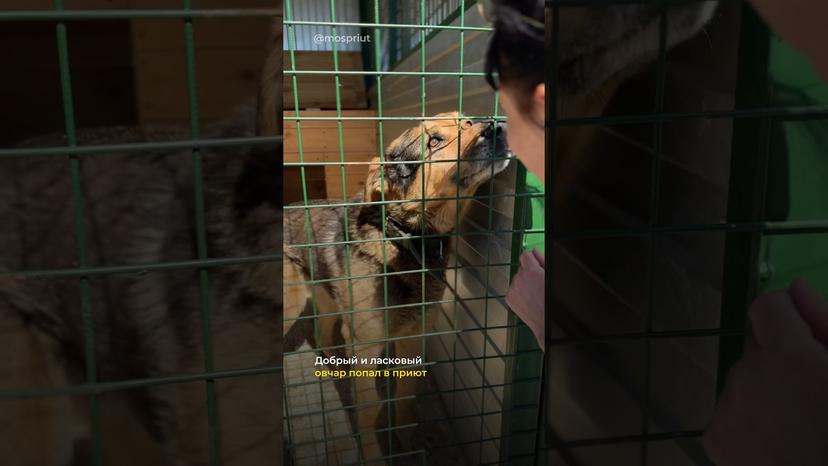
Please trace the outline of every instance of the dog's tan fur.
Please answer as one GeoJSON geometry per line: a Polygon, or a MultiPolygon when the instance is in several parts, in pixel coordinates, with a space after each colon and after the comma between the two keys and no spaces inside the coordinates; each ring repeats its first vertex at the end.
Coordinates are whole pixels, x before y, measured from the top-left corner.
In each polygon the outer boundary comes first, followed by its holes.
{"type": "MultiPolygon", "coordinates": [[[[291,332],[312,293],[318,317],[314,320],[320,337],[314,342],[324,355],[356,356],[359,362],[348,369],[377,370],[376,364],[365,364],[360,361],[382,356],[385,346],[383,338],[395,338],[390,351],[395,357],[414,358],[420,355],[423,319],[427,328],[431,328],[432,312],[422,316],[418,303],[439,299],[444,289],[439,277],[426,277],[424,296],[420,272],[389,278],[389,305],[393,307],[386,321],[380,275],[384,272],[403,272],[420,269],[418,258],[395,242],[385,238],[381,226],[381,207],[365,203],[387,201],[384,215],[418,234],[423,228],[429,235],[447,235],[454,231],[456,218],[463,215],[468,197],[483,183],[508,165],[500,128],[500,144],[494,148],[492,124],[464,120],[455,112],[438,116],[406,131],[390,143],[386,151],[389,161],[406,161],[418,165],[421,147],[425,145],[425,158],[431,162],[422,165],[403,182],[392,174],[397,164],[383,165],[375,158],[369,171],[364,192],[357,196],[347,215],[349,239],[357,242],[346,251],[342,245],[314,249],[312,260],[306,251],[294,246],[306,242],[306,226],[310,228],[313,242],[342,242],[346,216],[341,208],[321,207],[310,209],[310,225],[305,225],[304,212],[286,212],[285,263],[285,284],[309,281],[312,267],[314,280],[333,280],[326,285],[288,287],[285,297],[286,318],[285,331],[313,341],[315,335],[309,324],[297,332],[291,332]],[[341,254],[350,254],[350,268],[346,271],[341,254]],[[344,276],[359,277],[351,280],[335,280],[344,276]]],[[[382,457],[382,450],[376,433],[382,407],[374,377],[358,377],[353,380],[354,425],[360,436],[361,453],[367,462],[382,457]]],[[[397,400],[394,404],[396,426],[412,423],[413,405],[410,400],[397,400]]],[[[404,398],[415,393],[415,379],[396,379],[395,398],[404,398]]],[[[442,268],[446,265],[444,256],[431,265],[442,268]]]]}

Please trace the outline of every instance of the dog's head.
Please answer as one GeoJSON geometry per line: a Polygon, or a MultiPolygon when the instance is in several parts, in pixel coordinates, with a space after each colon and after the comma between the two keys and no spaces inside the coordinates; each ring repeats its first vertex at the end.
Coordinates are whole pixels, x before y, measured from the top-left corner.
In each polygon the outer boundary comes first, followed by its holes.
{"type": "Polygon", "coordinates": [[[428,120],[404,132],[389,144],[385,152],[385,164],[380,164],[380,158],[375,158],[370,168],[365,190],[365,200],[378,201],[383,198],[387,201],[407,201],[387,204],[388,214],[413,230],[426,226],[433,232],[444,233],[454,229],[457,216],[464,203],[462,198],[470,197],[480,185],[508,167],[511,155],[506,146],[506,124],[489,121],[475,122],[464,118],[457,112],[437,114],[438,119],[428,120]]]}

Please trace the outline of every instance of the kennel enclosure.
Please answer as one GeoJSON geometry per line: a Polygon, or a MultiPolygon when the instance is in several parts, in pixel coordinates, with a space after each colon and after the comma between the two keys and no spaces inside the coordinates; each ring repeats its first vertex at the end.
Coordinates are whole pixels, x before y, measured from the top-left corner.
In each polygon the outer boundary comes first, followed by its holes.
{"type": "MultiPolygon", "coordinates": [[[[473,121],[503,120],[497,100],[485,84],[482,60],[491,28],[483,22],[472,1],[318,1],[285,3],[285,171],[296,178],[286,183],[286,197],[297,201],[285,209],[308,212],[316,208],[358,208],[352,197],[360,191],[372,158],[386,164],[384,149],[398,134],[424,121],[434,121],[439,112],[458,111],[473,121]],[[369,36],[371,40],[359,44],[313,43],[314,36],[369,36]],[[320,198],[329,199],[320,204],[308,202],[320,198]]],[[[464,219],[458,217],[451,238],[456,255],[445,270],[448,293],[439,301],[418,303],[423,324],[417,335],[428,374],[415,400],[420,414],[417,424],[397,426],[390,421],[378,432],[390,440],[382,460],[388,464],[497,464],[520,461],[530,464],[534,460],[540,413],[538,409],[541,355],[530,332],[511,317],[502,301],[520,252],[529,245],[543,243],[543,187],[516,165],[484,186],[468,202],[472,204],[464,219]],[[413,429],[420,436],[418,449],[394,448],[393,436],[413,429]],[[426,312],[437,313],[435,328],[425,328],[426,312]]],[[[310,378],[317,349],[306,345],[285,356],[285,430],[293,464],[369,464],[379,458],[362,458],[357,444],[360,433],[352,430],[347,417],[351,407],[341,403],[331,381],[310,378]]],[[[368,309],[352,304],[341,313],[395,312],[387,303],[382,309],[368,309]]],[[[345,239],[346,275],[336,280],[362,279],[351,275],[347,250],[356,241],[345,239]]],[[[387,385],[383,406],[397,401],[387,385]]],[[[400,338],[386,333],[386,352],[400,338]]],[[[423,139],[419,166],[428,167],[423,139]]],[[[291,247],[313,249],[324,245],[308,242],[291,247]]],[[[435,272],[423,268],[409,272],[422,275],[435,272]]],[[[383,198],[378,204],[383,207],[392,202],[383,198]]],[[[413,199],[424,204],[435,199],[413,199]]],[[[285,283],[286,288],[307,283],[285,283]]]]}
{"type": "MultiPolygon", "coordinates": [[[[828,288],[825,275],[828,252],[825,195],[825,153],[825,86],[787,44],[771,35],[745,2],[722,1],[703,34],[665,54],[669,17],[662,11],[657,62],[618,90],[604,115],[556,115],[553,107],[546,147],[554,151],[556,138],[574,128],[591,128],[593,138],[578,159],[576,179],[563,202],[559,200],[550,214],[552,246],[547,271],[553,298],[549,301],[545,385],[545,464],[634,466],[710,464],[700,442],[729,369],[738,359],[747,329],[746,311],[755,295],[787,285],[794,276],[806,276],[824,293],[828,288]]],[[[550,2],[546,2],[552,19],[551,35],[554,48],[557,12],[591,2],[550,2]]]]}
{"type": "MultiPolygon", "coordinates": [[[[71,187],[60,201],[65,203],[74,228],[55,233],[74,240],[73,259],[49,258],[44,262],[26,264],[29,258],[22,256],[20,268],[5,260],[26,250],[4,250],[0,272],[5,279],[75,290],[65,308],[78,308],[83,337],[72,343],[82,354],[80,366],[84,377],[64,383],[46,378],[34,386],[23,386],[16,381],[29,379],[22,373],[0,380],[0,411],[29,413],[31,420],[50,411],[42,407],[79,405],[78,430],[88,429],[88,438],[68,432],[60,439],[60,427],[73,420],[70,413],[48,422],[32,441],[68,444],[76,460],[87,464],[128,464],[130,452],[113,446],[117,436],[110,420],[118,413],[118,397],[147,392],[192,389],[193,400],[203,400],[203,425],[192,419],[205,434],[198,439],[204,453],[203,464],[217,465],[228,461],[228,451],[219,446],[224,418],[218,401],[230,380],[240,385],[268,380],[278,392],[281,364],[227,363],[213,303],[215,291],[224,288],[219,270],[240,270],[267,263],[281,263],[279,250],[248,257],[223,257],[208,249],[210,221],[205,216],[205,192],[213,183],[204,179],[204,157],[216,157],[216,148],[253,147],[275,150],[282,137],[215,137],[207,132],[208,126],[228,116],[236,105],[256,94],[254,78],[260,71],[269,25],[281,12],[269,2],[193,2],[59,1],[5,2],[0,12],[0,37],[3,41],[5,118],[0,156],[4,187],[15,185],[14,165],[18,160],[53,165],[71,187]],[[192,256],[187,250],[175,251],[159,262],[109,261],[100,254],[100,242],[120,224],[136,221],[120,218],[107,226],[91,221],[97,207],[87,196],[101,180],[87,172],[93,161],[151,157],[165,154],[190,168],[192,202],[184,219],[194,231],[192,256]],[[195,352],[202,356],[201,370],[113,377],[102,344],[112,336],[101,334],[102,322],[109,314],[128,321],[117,304],[95,307],[101,296],[129,280],[162,281],[183,278],[194,288],[200,325],[195,352]],[[186,129],[176,136],[124,141],[115,138],[91,144],[79,139],[90,126],[179,126],[186,129]],[[65,137],[59,143],[15,147],[22,140],[55,132],[65,137]],[[221,55],[236,57],[231,66],[215,67],[221,55]],[[237,31],[231,43],[217,31],[237,31]]],[[[140,428],[139,415],[121,416],[116,430],[128,431],[140,428]]],[[[4,438],[24,425],[3,423],[4,438]]],[[[3,218],[4,234],[18,228],[3,218]]],[[[14,199],[2,199],[3,209],[15,208],[14,199]]],[[[35,242],[20,230],[25,245],[35,242]]],[[[39,367],[20,367],[21,371],[38,371],[39,367]]],[[[176,451],[181,457],[192,452],[176,451]]]]}
{"type": "MultiPolygon", "coordinates": [[[[825,291],[828,212],[826,205],[825,88],[787,44],[772,37],[741,2],[724,1],[707,33],[668,54],[662,50],[655,66],[620,90],[607,115],[550,116],[549,148],[564,128],[591,126],[599,130],[590,151],[607,170],[580,172],[575,201],[563,206],[550,205],[552,248],[548,271],[552,291],[543,405],[539,408],[540,356],[527,331],[506,314],[497,280],[513,272],[517,252],[543,237],[543,191],[517,167],[481,190],[458,236],[457,282],[467,286],[442,302],[440,328],[423,332],[427,368],[439,376],[424,386],[418,397],[441,410],[416,427],[442,436],[435,453],[462,464],[708,465],[697,441],[727,369],[738,356],[745,331],[744,311],[755,293],[780,287],[795,275],[804,274],[825,291]],[[454,425],[451,433],[435,426],[454,425]]],[[[484,87],[478,60],[490,29],[476,19],[473,2],[360,2],[353,17],[351,9],[320,19],[348,2],[316,2],[318,15],[300,17],[298,1],[286,23],[287,54],[286,92],[286,147],[317,125],[334,137],[331,145],[310,151],[321,138],[301,138],[308,151],[286,159],[285,170],[306,185],[290,193],[298,202],[325,197],[344,204],[361,185],[357,170],[369,161],[352,157],[382,155],[383,142],[440,110],[461,108],[472,116],[500,118],[494,99],[473,92],[484,87]],[[353,50],[329,46],[326,59],[301,56],[300,29],[314,27],[341,34],[369,32],[382,47],[353,50]],[[340,100],[305,102],[302,91],[315,86],[325,93],[340,90],[340,100]],[[441,104],[430,97],[443,97],[436,80],[456,87],[441,104]]],[[[95,180],[83,178],[77,168],[84,157],[116,151],[150,152],[182,147],[197,162],[200,149],[239,144],[274,144],[275,138],[207,140],[200,137],[199,70],[205,56],[194,52],[192,35],[207,17],[273,16],[273,10],[208,10],[196,2],[176,10],[79,10],[57,3],[36,11],[0,10],[3,26],[47,25],[59,73],[60,124],[71,141],[66,147],[13,148],[5,137],[0,158],[60,157],[77,191],[95,180]],[[180,62],[188,104],[182,114],[194,132],[182,140],[97,147],[71,145],[76,111],[90,97],[78,98],[74,91],[83,84],[72,67],[76,25],[134,18],[172,20],[186,58],[180,62]]],[[[288,449],[297,464],[335,464],[332,452],[342,451],[359,460],[336,397],[320,381],[292,382],[287,376],[286,393],[302,391],[307,401],[284,410],[288,449]]],[[[75,386],[0,388],[0,404],[72,396],[89,403],[90,418],[97,418],[105,394],[147,386],[202,383],[205,399],[220,380],[278,373],[279,367],[218,369],[139,380],[98,381],[92,353],[88,351],[87,380],[75,386]]],[[[280,259],[281,254],[241,258],[213,258],[201,253],[191,260],[153,264],[88,264],[78,250],[78,264],[46,270],[4,270],[2,274],[44,280],[65,279],[77,284],[79,303],[97,277],[190,269],[204,291],[210,288],[210,269],[280,259]]],[[[391,451],[387,462],[427,461],[426,451],[391,451]]],[[[100,465],[106,436],[95,423],[91,464],[100,465]]],[[[86,347],[94,345],[93,309],[85,309],[86,347]]],[[[590,6],[589,2],[550,1],[547,9],[590,6]]],[[[286,358],[291,362],[313,353],[307,348],[286,358]]],[[[218,447],[212,446],[210,464],[221,464],[218,447]]],[[[83,244],[84,232],[80,223],[74,232],[83,244]]],[[[222,423],[212,415],[211,433],[222,423]]]]}

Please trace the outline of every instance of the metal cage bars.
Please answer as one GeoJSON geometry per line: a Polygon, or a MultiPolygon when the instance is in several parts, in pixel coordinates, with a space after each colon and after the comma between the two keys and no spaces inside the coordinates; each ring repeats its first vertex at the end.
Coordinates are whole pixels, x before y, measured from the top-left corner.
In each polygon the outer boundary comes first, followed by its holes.
{"type": "Polygon", "coordinates": [[[71,183],[77,267],[63,269],[4,271],[2,275],[44,279],[77,278],[80,292],[86,372],[86,384],[45,389],[36,387],[24,390],[0,391],[0,402],[59,396],[88,396],[92,438],[91,462],[97,466],[102,464],[102,438],[98,397],[109,392],[162,385],[201,382],[205,385],[208,415],[208,458],[211,466],[220,464],[217,438],[218,422],[216,410],[215,380],[281,373],[282,367],[278,366],[216,370],[213,365],[209,301],[209,268],[282,261],[281,253],[233,258],[212,258],[208,256],[204,204],[204,187],[202,182],[201,149],[233,146],[274,145],[282,141],[282,137],[257,137],[202,139],[200,132],[193,19],[199,18],[277,17],[278,9],[194,9],[191,0],[184,0],[182,10],[68,10],[63,0],[54,0],[54,10],[30,11],[0,11],[0,21],[47,21],[56,23],[56,33],[60,82],[67,146],[0,149],[0,157],[62,156],[68,158],[71,183]],[[78,146],[68,42],[67,22],[75,21],[140,18],[178,18],[183,20],[185,42],[187,83],[191,140],[78,146]],[[89,266],[87,259],[87,235],[84,216],[83,186],[85,182],[81,172],[81,157],[88,154],[105,154],[116,152],[142,152],[183,149],[190,151],[193,164],[194,223],[196,232],[197,256],[195,260],[141,264],[89,266]],[[188,269],[198,271],[199,306],[204,370],[198,373],[109,382],[98,381],[95,353],[95,339],[89,279],[96,276],[188,269]]]}
{"type": "MultiPolygon", "coordinates": [[[[769,34],[761,21],[744,6],[745,24],[740,40],[739,77],[735,109],[674,113],[664,113],[664,95],[667,17],[663,7],[660,22],[660,43],[657,67],[655,108],[651,114],[562,118],[556,115],[555,64],[558,51],[559,11],[566,7],[593,5],[599,3],[582,0],[546,0],[548,34],[551,33],[547,65],[547,175],[553,180],[557,130],[564,127],[647,123],[653,125],[654,147],[647,151],[651,156],[650,219],[647,226],[574,231],[547,230],[546,235],[553,240],[640,237],[648,239],[648,302],[644,331],[613,334],[591,333],[554,338],[546,341],[549,352],[566,345],[582,346],[622,342],[642,342],[644,346],[644,380],[639,434],[565,440],[559,440],[551,429],[545,432],[544,453],[556,452],[562,455],[580,447],[638,444],[640,465],[647,466],[651,442],[699,438],[703,431],[650,432],[651,346],[655,340],[703,337],[718,338],[720,342],[717,383],[720,391],[729,367],[738,359],[746,332],[745,311],[756,291],[758,242],[762,236],[828,235],[828,219],[772,222],[764,220],[762,216],[768,177],[769,127],[774,122],[828,119],[828,105],[769,107],[767,88],[745,85],[746,80],[755,81],[757,76],[767,78],[767,42],[761,39],[769,34]],[[663,150],[663,123],[691,119],[728,119],[734,121],[733,159],[729,184],[734,193],[730,198],[727,219],[719,223],[697,224],[665,224],[657,221],[660,181],[660,161],[663,150]],[[665,233],[720,232],[727,237],[721,326],[714,328],[662,331],[653,330],[653,277],[656,239],[665,233]]],[[[609,0],[600,4],[660,3],[667,6],[678,1],[661,1],[609,0]]],[[[547,289],[552,289],[554,268],[546,267],[547,289]]],[[[553,322],[547,316],[547,326],[553,322]]],[[[574,465],[582,464],[571,458],[574,465]]]]}
{"type": "MultiPolygon", "coordinates": [[[[828,105],[800,107],[744,109],[675,114],[660,113],[614,117],[593,117],[555,120],[553,112],[548,125],[553,136],[547,141],[554,141],[555,127],[583,125],[626,124],[641,122],[662,122],[680,119],[700,118],[754,120],[778,119],[788,121],[803,119],[823,119],[828,117],[828,105]]],[[[573,238],[663,234],[668,232],[693,231],[751,232],[769,235],[814,234],[828,234],[828,220],[804,222],[777,222],[743,221],[701,225],[653,225],[636,229],[609,229],[586,232],[549,232],[551,237],[560,239],[573,238]]],[[[107,11],[95,12],[91,11],[77,12],[58,10],[39,12],[0,12],[0,21],[38,20],[59,21],[58,28],[64,31],[57,39],[66,46],[65,21],[104,19],[108,18],[163,17],[192,18],[223,16],[211,10],[107,11]]],[[[145,266],[107,267],[82,267],[60,271],[10,272],[14,274],[34,276],[72,276],[81,279],[97,274],[122,273],[157,270],[163,267],[177,268],[208,267],[246,263],[250,258],[233,259],[200,259],[191,263],[149,264],[145,266]]],[[[576,344],[617,339],[644,339],[683,336],[736,336],[742,333],[742,329],[710,329],[684,332],[657,332],[649,331],[636,334],[611,335],[555,340],[549,344],[576,344]]],[[[138,145],[88,147],[71,145],[63,148],[0,149],[0,156],[61,155],[73,155],[72,161],[86,153],[103,153],[112,150],[152,150],[152,144],[138,145]]],[[[270,144],[276,139],[252,138],[248,140],[198,140],[173,143],[157,143],[157,147],[170,147],[174,144],[194,150],[215,145],[258,144],[270,144]]],[[[93,383],[62,391],[50,391],[42,397],[72,393],[96,394],[123,387],[123,384],[93,383]]],[[[604,439],[608,442],[649,440],[669,438],[671,434],[649,434],[641,437],[604,439]]],[[[65,73],[64,103],[71,110],[71,86],[67,63],[60,66],[65,73]]],[[[568,2],[561,0],[553,7],[582,5],[586,2],[568,2]]],[[[219,378],[220,372],[181,377],[219,378]]],[[[1,393],[0,399],[13,399],[24,394],[1,393]]],[[[66,111],[67,133],[73,124],[70,111],[66,111]]],[[[176,383],[177,378],[161,378],[157,383],[176,383]]],[[[574,446],[595,443],[588,440],[567,443],[574,446]]],[[[278,260],[281,256],[273,255],[259,260],[278,260]]],[[[155,382],[146,380],[134,382],[148,385],[155,382]]],[[[369,27],[381,28],[385,25],[369,23],[369,27]]],[[[233,12],[224,16],[239,16],[233,12]]],[[[62,59],[68,61],[68,52],[62,59]]],[[[554,144],[549,144],[550,150],[554,150],[554,144]]],[[[554,85],[549,89],[554,93],[554,85]]],[[[93,339],[91,332],[87,338],[93,339]]]]}
{"type": "MultiPolygon", "coordinates": [[[[424,16],[425,8],[425,0],[420,1],[420,24],[391,24],[381,23],[379,17],[379,0],[374,0],[374,22],[336,22],[335,17],[330,21],[294,21],[290,1],[286,5],[285,27],[288,37],[290,64],[284,71],[286,79],[292,79],[293,83],[294,116],[286,115],[285,118],[296,121],[299,163],[285,163],[286,167],[293,166],[299,168],[303,201],[301,205],[286,206],[286,210],[297,209],[304,209],[306,222],[309,217],[310,209],[320,207],[342,207],[346,213],[349,207],[364,205],[379,205],[383,211],[382,219],[385,223],[384,211],[387,204],[399,202],[386,200],[382,191],[380,201],[354,203],[348,200],[348,193],[344,190],[345,166],[370,164],[370,162],[349,162],[344,160],[342,141],[342,122],[361,120],[377,121],[378,125],[380,165],[391,163],[384,160],[383,121],[420,121],[439,120],[443,117],[426,117],[425,100],[426,77],[439,76],[457,77],[460,85],[458,109],[462,113],[463,105],[463,97],[462,86],[464,77],[482,77],[483,73],[464,72],[464,42],[463,37],[466,31],[491,32],[491,28],[471,27],[465,26],[465,12],[471,2],[463,2],[455,19],[459,17],[460,25],[456,26],[446,24],[434,25],[427,24],[424,16]],[[344,71],[338,69],[338,52],[334,42],[333,48],[334,70],[296,70],[293,32],[295,27],[321,25],[331,27],[332,34],[336,34],[336,27],[350,27],[373,28],[375,42],[380,42],[381,29],[419,29],[421,35],[419,45],[420,70],[407,72],[397,71],[344,71]],[[316,117],[300,116],[299,111],[300,106],[297,88],[297,77],[303,75],[318,75],[333,76],[336,84],[336,116],[328,117],[316,117]],[[411,117],[383,116],[382,79],[390,76],[404,76],[419,77],[421,90],[420,115],[411,117]],[[357,75],[372,76],[376,78],[377,105],[377,117],[357,117],[343,116],[339,92],[339,78],[343,75],[357,75]],[[328,162],[305,162],[304,157],[301,121],[321,120],[336,121],[340,153],[340,160],[328,162]],[[425,67],[426,54],[424,45],[426,41],[425,30],[444,31],[458,31],[461,37],[460,44],[460,72],[426,72],[425,67]],[[308,204],[307,185],[305,179],[305,169],[312,166],[338,166],[343,183],[342,202],[334,202],[308,204]]],[[[501,301],[503,297],[486,292],[486,296],[431,302],[418,303],[421,307],[422,326],[420,334],[416,335],[422,342],[423,353],[425,353],[426,337],[447,334],[455,334],[453,358],[445,361],[432,361],[432,363],[455,362],[462,361],[457,356],[457,335],[465,331],[481,331],[485,334],[488,316],[486,311],[482,326],[478,323],[479,328],[472,330],[462,330],[457,328],[457,314],[460,301],[467,300],[484,300],[487,306],[489,299],[497,299],[501,301]],[[439,304],[454,304],[453,330],[446,332],[428,331],[425,326],[425,306],[439,304]]],[[[347,249],[352,244],[362,242],[380,242],[384,253],[386,242],[396,239],[383,237],[377,240],[353,240],[347,237],[341,244],[346,247],[346,277],[321,280],[314,279],[311,269],[311,280],[298,283],[284,284],[286,286],[335,281],[348,281],[348,287],[353,279],[364,278],[368,276],[351,276],[347,249]]],[[[384,311],[386,314],[396,306],[388,306],[387,279],[392,273],[385,270],[376,276],[383,279],[385,283],[383,296],[384,306],[362,309],[354,308],[352,298],[349,291],[349,308],[335,315],[352,314],[358,312],[384,311]]],[[[520,193],[495,195],[490,185],[489,195],[471,196],[456,196],[445,200],[493,199],[503,197],[514,198],[516,203],[523,202],[527,198],[544,194],[520,193]]],[[[535,231],[517,226],[510,230],[491,231],[491,209],[489,209],[488,233],[470,233],[490,237],[495,233],[512,233],[518,238],[524,233],[543,233],[542,230],[535,231]]],[[[489,290],[488,281],[488,270],[495,265],[511,266],[515,263],[518,251],[515,251],[513,261],[506,264],[494,264],[488,259],[483,267],[487,270],[485,287],[489,290]]],[[[392,464],[395,457],[419,454],[421,459],[425,461],[422,451],[406,452],[398,455],[392,451],[384,458],[392,464]]],[[[312,258],[314,249],[324,244],[311,242],[308,231],[308,244],[290,245],[297,248],[307,248],[312,258]]],[[[386,317],[385,337],[376,341],[359,343],[385,343],[387,348],[388,343],[407,337],[394,338],[389,336],[386,317]]],[[[493,115],[481,117],[465,117],[470,119],[501,120],[506,119],[499,115],[496,102],[493,115]]],[[[442,163],[425,159],[425,140],[421,137],[421,159],[418,164],[442,163]]],[[[382,56],[381,51],[378,47],[374,49],[374,64],[377,69],[381,68],[382,56]]],[[[435,272],[424,268],[420,270],[405,271],[398,274],[420,274],[423,279],[426,274],[435,272]]],[[[295,319],[316,319],[318,314],[315,304],[315,300],[312,296],[311,303],[314,315],[295,319]]],[[[385,429],[390,435],[393,430],[413,427],[411,426],[397,426],[385,429]]],[[[510,324],[501,328],[514,329],[519,325],[513,319],[510,324]]],[[[333,439],[327,437],[327,432],[323,429],[324,438],[321,443],[326,444],[333,439]]],[[[436,199],[413,199],[411,202],[420,202],[424,206],[426,201],[432,201],[436,199]]],[[[285,416],[288,426],[286,430],[290,433],[290,415],[286,412],[285,416]]],[[[320,348],[306,351],[299,351],[287,354],[313,353],[320,348]]],[[[536,405],[532,423],[537,423],[538,414],[536,405]]],[[[454,266],[444,268],[456,270],[463,267],[456,262],[454,266]]],[[[320,393],[323,408],[318,414],[325,416],[324,400],[320,393]]],[[[384,404],[394,400],[388,392],[384,404]]],[[[511,356],[522,357],[524,352],[516,351],[511,356]]],[[[383,173],[379,178],[382,185],[386,182],[383,173]]],[[[414,238],[428,238],[424,232],[414,238]]],[[[479,440],[481,452],[483,443],[487,440],[483,438],[479,440]]],[[[458,392],[457,386],[453,386],[449,392],[458,392]]],[[[516,216],[515,225],[524,220],[516,216]]],[[[327,449],[325,449],[325,462],[329,461],[327,449]]],[[[474,360],[489,358],[484,354],[483,358],[468,358],[474,360]]],[[[291,388],[292,384],[286,381],[286,388],[291,388]]],[[[480,414],[482,428],[484,415],[480,414]]],[[[456,275],[453,289],[457,288],[456,275]]],[[[354,346],[353,342],[342,346],[354,346]]],[[[493,357],[504,357],[503,353],[493,357]]],[[[339,346],[324,349],[343,348],[339,346]]],[[[486,381],[485,372],[481,377],[486,381]]],[[[509,407],[500,411],[507,412],[509,407]]],[[[515,383],[524,382],[517,379],[515,383]]],[[[458,233],[449,236],[460,236],[458,233]]],[[[314,333],[319,331],[314,327],[314,333]]],[[[359,433],[350,436],[357,437],[359,433]]],[[[293,448],[301,446],[294,444],[293,448]]],[[[330,11],[334,11],[333,4],[330,11]]]]}

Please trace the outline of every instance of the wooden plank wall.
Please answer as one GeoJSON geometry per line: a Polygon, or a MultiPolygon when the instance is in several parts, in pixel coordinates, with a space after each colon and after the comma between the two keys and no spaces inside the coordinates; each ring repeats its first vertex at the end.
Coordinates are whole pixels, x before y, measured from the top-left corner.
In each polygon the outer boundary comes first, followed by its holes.
{"type": "MultiPolygon", "coordinates": [[[[244,101],[252,102],[256,95],[272,19],[255,17],[247,18],[196,19],[194,23],[199,106],[202,123],[214,122],[228,116],[244,101]]],[[[143,124],[186,125],[189,117],[186,75],[186,57],[184,27],[179,19],[132,20],[133,49],[139,122],[143,124]]],[[[272,0],[200,0],[198,8],[268,8],[273,6],[272,0]]],[[[169,8],[169,0],[127,0],[131,7],[152,8],[169,8]]]]}
{"type": "MultiPolygon", "coordinates": [[[[128,124],[186,126],[189,118],[183,21],[176,19],[141,19],[135,20],[72,22],[68,27],[71,64],[73,68],[73,84],[76,91],[80,126],[128,124]]],[[[255,97],[272,20],[268,18],[212,18],[194,20],[199,109],[202,123],[206,124],[227,117],[244,101],[252,102],[255,97]]],[[[25,87],[37,86],[43,91],[26,93],[36,98],[43,94],[60,103],[56,72],[57,65],[53,23],[8,23],[0,33],[0,39],[19,37],[12,46],[2,48],[30,58],[24,63],[6,55],[3,68],[9,65],[31,76],[20,84],[25,87]],[[46,72],[27,72],[23,67],[39,67],[46,72]],[[14,27],[22,30],[20,34],[12,35],[14,27]]],[[[67,8],[82,9],[171,8],[169,0],[74,0],[67,3],[67,8]]],[[[199,0],[198,8],[271,8],[272,0],[199,0]]],[[[53,0],[4,0],[4,9],[53,9],[53,0]]],[[[52,120],[60,123],[62,116],[58,106],[45,117],[44,130],[54,130],[52,120]]],[[[3,89],[20,89],[20,86],[3,86],[3,89]]]]}
{"type": "MultiPolygon", "coordinates": [[[[331,75],[297,75],[299,109],[318,109],[327,110],[336,109],[335,91],[336,87],[335,77],[331,75]]],[[[341,75],[340,79],[341,109],[364,109],[368,108],[365,88],[364,77],[359,75],[341,75]]],[[[325,51],[298,51],[294,53],[296,70],[315,70],[330,71],[334,70],[333,53],[325,51]]],[[[338,52],[338,62],[340,71],[363,71],[361,52],[338,52]]],[[[294,109],[293,78],[289,75],[285,75],[284,86],[284,109],[294,109]]],[[[291,61],[289,53],[285,52],[283,59],[285,69],[291,69],[291,61]]]]}
{"type": "MultiPolygon", "coordinates": [[[[373,158],[378,156],[377,125],[376,120],[345,120],[342,124],[342,151],[340,152],[339,134],[336,120],[308,120],[301,123],[304,162],[339,162],[342,156],[346,162],[368,162],[373,158]]],[[[319,167],[306,166],[305,175],[309,199],[343,199],[341,165],[319,167]]],[[[297,125],[294,119],[296,113],[286,111],[284,122],[284,159],[287,164],[299,162],[297,125]]],[[[346,198],[350,198],[364,188],[368,165],[345,165],[346,182],[345,187],[346,198]]],[[[285,203],[298,202],[303,200],[299,167],[287,167],[285,171],[285,203]]],[[[336,111],[301,111],[299,117],[329,117],[336,116],[336,111]]],[[[342,113],[346,116],[376,116],[375,112],[368,110],[351,110],[342,113]]]]}
{"type": "MultiPolygon", "coordinates": [[[[50,22],[7,22],[0,27],[0,69],[0,100],[3,104],[3,116],[14,116],[3,120],[0,130],[0,146],[12,146],[24,139],[64,130],[63,114],[57,53],[55,24],[50,22]]],[[[131,57],[131,36],[128,21],[122,19],[68,23],[69,49],[77,125],[81,127],[113,125],[132,125],[136,123],[136,108],[131,57]]],[[[2,9],[53,9],[53,0],[3,0],[2,9]]],[[[67,6],[73,8],[115,8],[128,6],[127,0],[74,0],[67,6]]]]}
{"type": "MultiPolygon", "coordinates": [[[[28,138],[65,131],[54,24],[46,22],[3,23],[0,29],[0,69],[0,100],[3,106],[0,129],[0,147],[13,146],[28,138]]],[[[136,121],[136,103],[134,97],[134,82],[130,56],[130,35],[128,21],[117,20],[75,23],[69,23],[68,30],[70,35],[69,48],[71,60],[76,123],[80,127],[120,125],[134,125],[136,121]]]]}
{"type": "MultiPolygon", "coordinates": [[[[69,25],[69,42],[79,126],[120,125],[187,125],[189,116],[186,80],[184,32],[180,19],[144,19],[136,20],[76,22],[69,25]]],[[[209,123],[228,116],[241,102],[253,100],[271,20],[265,18],[244,18],[240,19],[199,19],[195,21],[197,70],[201,123],[209,123]]],[[[47,23],[11,23],[3,28],[0,39],[26,46],[2,47],[17,53],[6,57],[3,66],[15,71],[2,79],[9,83],[1,89],[15,89],[14,94],[30,96],[27,106],[14,104],[18,115],[25,115],[28,109],[36,108],[43,116],[18,119],[36,127],[6,128],[0,138],[0,143],[62,129],[53,24],[47,23]],[[16,55],[29,58],[17,61],[16,55]]],[[[75,0],[68,7],[109,9],[142,8],[169,8],[169,2],[160,0],[75,0]]],[[[203,0],[199,7],[271,7],[270,0],[203,0]]],[[[52,9],[52,0],[8,0],[7,8],[52,9]]],[[[12,102],[13,93],[1,91],[5,102],[12,102]]]]}

